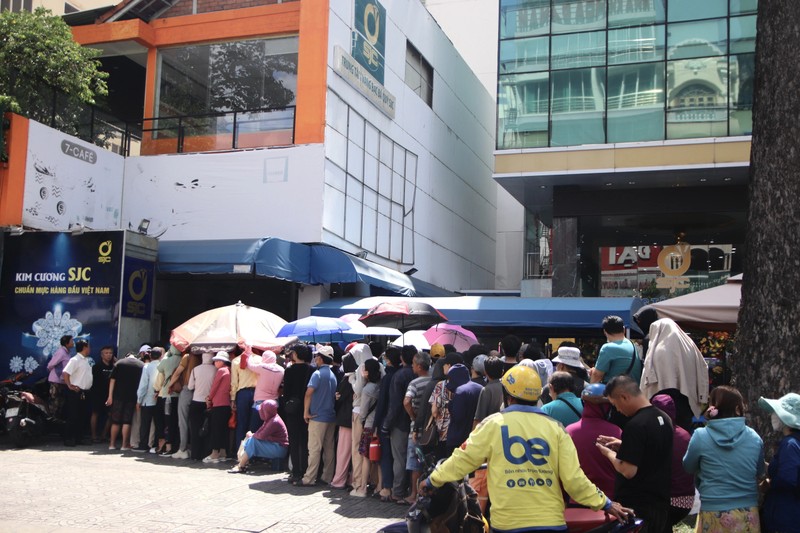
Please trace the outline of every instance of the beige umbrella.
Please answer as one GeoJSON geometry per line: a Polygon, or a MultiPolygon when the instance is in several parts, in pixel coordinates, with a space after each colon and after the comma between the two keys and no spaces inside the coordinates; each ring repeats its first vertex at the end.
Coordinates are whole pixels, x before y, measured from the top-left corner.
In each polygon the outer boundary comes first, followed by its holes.
{"type": "Polygon", "coordinates": [[[729,278],[725,284],[663,301],[652,305],[656,310],[660,318],[670,318],[684,327],[724,331],[734,331],[736,328],[741,299],[742,274],[729,278]]]}

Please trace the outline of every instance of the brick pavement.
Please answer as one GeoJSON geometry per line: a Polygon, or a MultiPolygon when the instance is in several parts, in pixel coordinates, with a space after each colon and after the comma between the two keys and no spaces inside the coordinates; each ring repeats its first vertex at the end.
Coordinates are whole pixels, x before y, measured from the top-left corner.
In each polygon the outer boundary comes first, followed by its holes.
{"type": "Polygon", "coordinates": [[[0,519],[0,532],[22,533],[92,531],[125,532],[208,532],[331,533],[372,533],[387,524],[403,519],[406,508],[369,498],[353,498],[342,490],[298,488],[285,483],[285,475],[271,472],[262,466],[251,474],[229,474],[224,471],[233,463],[209,465],[146,454],[109,452],[106,443],[65,449],[59,442],[40,443],[23,450],[12,449],[3,437],[0,441],[0,509],[4,510],[0,519]]]}

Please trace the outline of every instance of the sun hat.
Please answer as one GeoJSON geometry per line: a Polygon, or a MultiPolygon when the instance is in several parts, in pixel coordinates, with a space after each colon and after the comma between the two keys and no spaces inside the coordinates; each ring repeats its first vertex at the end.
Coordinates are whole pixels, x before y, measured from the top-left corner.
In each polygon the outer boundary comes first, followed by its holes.
{"type": "Polygon", "coordinates": [[[327,346],[318,344],[316,346],[316,355],[320,356],[326,364],[331,364],[333,361],[334,350],[331,346],[327,346]]]}
{"type": "Polygon", "coordinates": [[[541,395],[542,385],[538,372],[533,369],[526,366],[516,365],[505,373],[502,379],[502,386],[509,395],[519,399],[532,402],[538,400],[541,395]]]}
{"type": "Polygon", "coordinates": [[[761,408],[765,410],[776,414],[785,425],[794,429],[800,429],[800,394],[794,393],[789,393],[778,399],[768,399],[763,397],[759,398],[758,403],[761,408]]]}
{"type": "Polygon", "coordinates": [[[228,353],[224,351],[218,351],[214,357],[213,356],[212,361],[222,361],[226,363],[229,363],[230,361],[228,353]]]}
{"type": "Polygon", "coordinates": [[[585,367],[581,360],[581,354],[580,349],[573,347],[563,346],[558,349],[558,355],[552,359],[552,363],[560,363],[569,366],[579,368],[585,368],[585,367]]]}

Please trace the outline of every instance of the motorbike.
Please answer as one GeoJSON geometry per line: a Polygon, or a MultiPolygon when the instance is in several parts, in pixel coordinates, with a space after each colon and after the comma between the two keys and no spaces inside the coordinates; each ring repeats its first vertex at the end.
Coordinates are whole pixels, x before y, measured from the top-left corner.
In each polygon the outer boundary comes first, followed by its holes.
{"type": "MultiPolygon", "coordinates": [[[[416,501],[408,511],[405,521],[391,524],[379,530],[378,533],[429,533],[452,532],[489,532],[488,522],[481,514],[476,495],[465,479],[457,483],[448,483],[426,494],[419,494],[416,501]]],[[[568,533],[638,533],[643,527],[643,521],[639,518],[632,518],[624,523],[602,511],[596,511],[580,507],[569,507],[564,510],[568,533]]],[[[417,455],[425,466],[424,476],[430,475],[436,465],[429,456],[425,456],[417,447],[417,455]]]]}
{"type": "Polygon", "coordinates": [[[13,445],[19,448],[28,446],[35,440],[53,432],[60,432],[63,422],[52,416],[43,396],[33,391],[42,386],[31,380],[31,374],[25,373],[20,373],[0,382],[0,431],[8,434],[13,445]]]}

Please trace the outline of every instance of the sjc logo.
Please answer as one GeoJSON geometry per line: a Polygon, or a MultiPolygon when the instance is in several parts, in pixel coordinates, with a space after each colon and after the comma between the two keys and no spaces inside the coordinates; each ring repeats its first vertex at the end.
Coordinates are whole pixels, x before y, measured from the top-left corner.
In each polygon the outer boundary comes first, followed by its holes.
{"type": "Polygon", "coordinates": [[[536,438],[526,440],[519,436],[509,436],[508,426],[502,426],[501,430],[503,449],[505,458],[509,463],[517,465],[522,464],[527,461],[531,462],[534,466],[541,466],[547,464],[547,458],[550,454],[550,448],[548,443],[544,439],[536,438]],[[525,452],[520,456],[513,455],[512,447],[516,444],[520,445],[525,452]]]}

